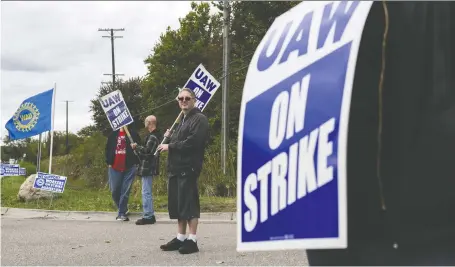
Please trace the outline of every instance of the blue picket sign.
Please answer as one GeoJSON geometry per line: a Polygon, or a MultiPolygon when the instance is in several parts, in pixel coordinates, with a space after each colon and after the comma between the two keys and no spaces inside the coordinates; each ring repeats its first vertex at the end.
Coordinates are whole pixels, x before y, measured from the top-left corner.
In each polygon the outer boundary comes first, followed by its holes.
{"type": "Polygon", "coordinates": [[[347,248],[347,203],[346,180],[347,130],[352,86],[358,51],[364,25],[372,4],[372,1],[328,1],[322,2],[304,1],[276,19],[257,48],[250,64],[245,82],[241,106],[238,145],[238,203],[237,207],[238,233],[237,251],[250,251],[292,249],[310,249],[347,248]]]}

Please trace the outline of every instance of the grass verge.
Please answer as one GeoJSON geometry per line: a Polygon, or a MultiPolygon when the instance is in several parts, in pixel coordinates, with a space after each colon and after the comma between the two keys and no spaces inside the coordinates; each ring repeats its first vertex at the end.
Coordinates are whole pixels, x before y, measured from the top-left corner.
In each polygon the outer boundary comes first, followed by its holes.
{"type": "MultiPolygon", "coordinates": [[[[52,200],[39,200],[28,202],[22,202],[17,199],[17,195],[20,187],[26,178],[20,176],[18,177],[2,177],[1,182],[1,207],[35,209],[78,211],[116,211],[108,188],[99,190],[90,189],[84,184],[82,180],[68,180],[62,197],[52,200]]],[[[210,197],[201,196],[201,212],[232,212],[236,211],[236,202],[235,198],[210,197]]],[[[131,212],[142,212],[141,189],[141,181],[136,178],[132,188],[128,207],[131,212]]],[[[156,212],[167,212],[167,196],[154,196],[154,207],[156,212]]]]}

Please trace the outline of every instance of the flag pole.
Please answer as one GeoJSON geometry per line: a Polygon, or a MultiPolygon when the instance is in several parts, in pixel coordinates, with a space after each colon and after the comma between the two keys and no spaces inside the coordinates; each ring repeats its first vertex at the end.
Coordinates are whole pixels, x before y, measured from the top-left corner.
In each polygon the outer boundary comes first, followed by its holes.
{"type": "Polygon", "coordinates": [[[38,144],[37,161],[36,171],[37,173],[40,172],[40,168],[41,156],[41,149],[42,149],[41,147],[42,133],[39,134],[38,144]]]}
{"type": "Polygon", "coordinates": [[[55,107],[56,89],[56,84],[54,81],[54,86],[52,103],[51,124],[51,129],[50,133],[51,137],[50,142],[50,148],[49,167],[49,172],[47,173],[51,174],[52,173],[51,166],[52,168],[52,163],[53,145],[53,139],[54,123],[55,107]]]}

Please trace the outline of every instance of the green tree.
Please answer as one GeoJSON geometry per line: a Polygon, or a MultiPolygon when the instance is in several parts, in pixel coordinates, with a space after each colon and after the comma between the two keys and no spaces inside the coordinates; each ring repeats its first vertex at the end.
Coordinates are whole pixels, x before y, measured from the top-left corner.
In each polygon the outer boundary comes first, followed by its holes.
{"type": "Polygon", "coordinates": [[[77,135],[83,138],[92,136],[96,131],[97,133],[97,129],[95,125],[89,125],[84,127],[77,132],[77,135]]]}
{"type": "MultiPolygon", "coordinates": [[[[27,138],[23,139],[11,141],[4,139],[4,146],[2,146],[2,161],[7,161],[11,158],[18,159],[23,159],[26,161],[36,164],[37,160],[39,141],[37,138],[27,138]],[[25,158],[22,157],[25,153],[25,158]]],[[[53,157],[64,155],[66,154],[66,132],[60,131],[54,131],[53,136],[53,157]]],[[[51,135],[47,134],[47,138],[42,138],[41,151],[41,159],[49,158],[50,150],[50,136],[51,135]]],[[[72,149],[76,147],[81,143],[82,139],[72,133],[68,133],[69,147],[69,153],[71,153],[72,149]]]]}
{"type": "MultiPolygon", "coordinates": [[[[250,61],[257,47],[271,25],[276,18],[290,9],[300,3],[300,1],[232,1],[229,5],[231,13],[230,34],[230,75],[229,80],[230,84],[229,89],[229,133],[230,139],[236,140],[238,135],[238,127],[240,111],[240,105],[242,97],[243,88],[250,61]]],[[[213,5],[217,7],[220,15],[223,9],[223,2],[215,2],[213,5]]]]}
{"type": "MultiPolygon", "coordinates": [[[[153,49],[153,53],[147,57],[144,61],[148,69],[148,73],[145,79],[144,93],[144,97],[149,104],[149,110],[155,114],[160,122],[161,127],[170,127],[179,113],[178,103],[174,100],[179,92],[175,89],[183,86],[197,66],[201,63],[212,73],[221,66],[222,47],[221,17],[219,14],[211,15],[209,3],[203,3],[197,4],[193,2],[191,5],[192,9],[185,17],[180,19],[180,28],[176,30],[172,30],[168,27],[165,33],[162,34],[158,42],[153,49]]],[[[205,111],[212,123],[218,118],[219,104],[221,97],[221,93],[217,93],[205,111]]]]}

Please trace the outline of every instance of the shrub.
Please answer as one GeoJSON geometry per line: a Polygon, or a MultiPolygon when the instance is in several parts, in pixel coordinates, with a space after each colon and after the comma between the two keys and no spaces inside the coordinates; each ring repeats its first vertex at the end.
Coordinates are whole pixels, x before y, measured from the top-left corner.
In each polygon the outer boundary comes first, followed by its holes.
{"type": "MultiPolygon", "coordinates": [[[[232,197],[236,195],[236,150],[233,149],[237,147],[231,143],[228,148],[228,155],[226,167],[226,175],[223,174],[221,162],[221,147],[220,138],[216,137],[213,141],[206,149],[203,167],[199,181],[199,194],[206,196],[227,196],[232,197]]],[[[167,152],[160,155],[160,176],[154,180],[153,188],[155,194],[160,195],[167,194],[167,171],[166,167],[167,163],[167,152]]]]}
{"type": "MultiPolygon", "coordinates": [[[[57,157],[53,157],[52,172],[54,174],[65,176],[72,180],[80,179],[91,188],[108,188],[108,183],[107,167],[105,163],[104,147],[107,139],[100,133],[96,132],[88,137],[84,137],[80,144],[72,150],[71,154],[57,157]]],[[[206,196],[227,196],[232,197],[236,195],[236,145],[233,141],[228,147],[227,170],[226,174],[223,175],[221,161],[221,145],[219,136],[216,136],[206,150],[203,168],[199,181],[200,194],[206,196]]],[[[160,176],[154,177],[153,186],[153,193],[156,195],[167,195],[167,153],[160,154],[160,176]]],[[[141,190],[141,186],[140,177],[134,182],[132,192],[140,194],[141,190]]],[[[48,172],[48,166],[49,162],[48,159],[41,161],[41,171],[48,172]]]]}
{"type": "Polygon", "coordinates": [[[23,161],[19,163],[21,168],[25,168],[26,170],[26,175],[27,177],[32,174],[35,174],[36,172],[36,165],[35,165],[32,163],[27,161],[23,161]]]}

